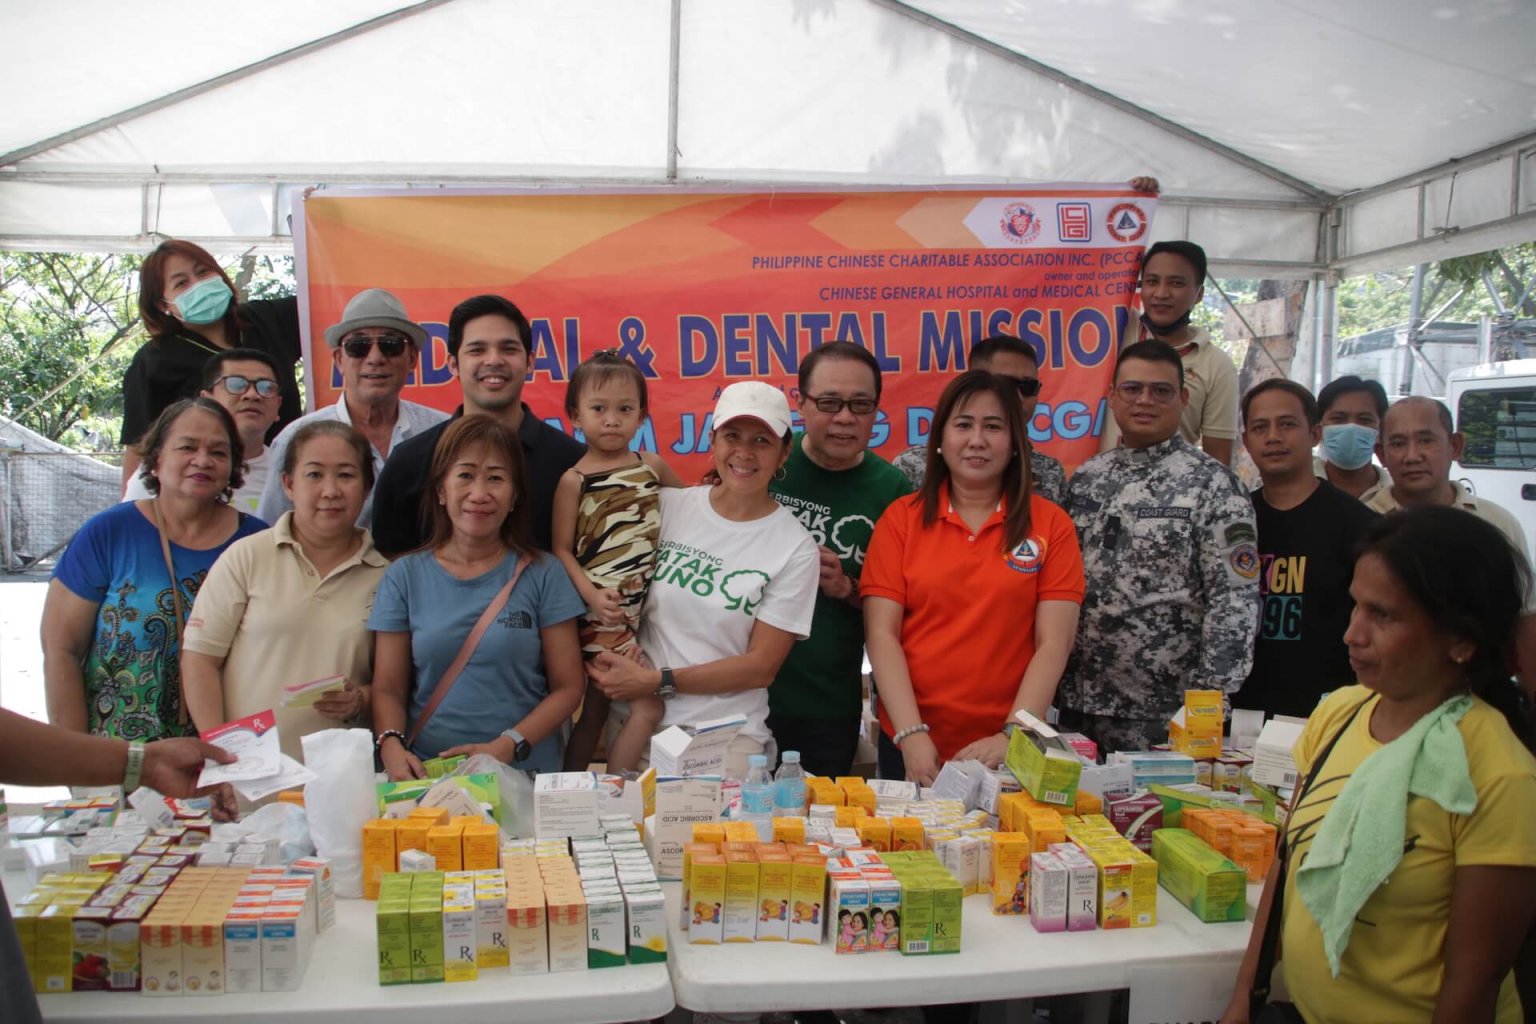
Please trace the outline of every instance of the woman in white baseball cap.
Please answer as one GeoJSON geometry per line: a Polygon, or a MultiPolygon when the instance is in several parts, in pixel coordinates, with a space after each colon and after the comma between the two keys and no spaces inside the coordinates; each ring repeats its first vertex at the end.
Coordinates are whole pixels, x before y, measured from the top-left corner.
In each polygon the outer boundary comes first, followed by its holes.
{"type": "Polygon", "coordinates": [[[597,654],[589,671],[600,688],[616,703],[652,693],[667,702],[663,726],[693,724],[738,715],[747,722],[728,748],[723,773],[744,779],[749,756],[766,752],[771,735],[767,727],[767,690],[794,643],[809,634],[819,574],[818,550],[809,532],[769,494],[769,484],[788,458],[792,434],[789,404],[782,390],[759,381],[741,381],[723,389],[712,418],[711,449],[718,483],[661,490],[661,532],[655,573],[641,616],[639,641],[651,664],[642,664],[608,653],[597,654]]]}

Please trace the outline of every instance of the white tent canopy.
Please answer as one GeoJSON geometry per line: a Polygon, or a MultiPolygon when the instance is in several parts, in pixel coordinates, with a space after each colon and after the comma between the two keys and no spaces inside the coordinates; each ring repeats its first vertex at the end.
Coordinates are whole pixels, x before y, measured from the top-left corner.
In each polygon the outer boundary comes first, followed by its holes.
{"type": "Polygon", "coordinates": [[[309,185],[883,183],[1119,179],[1152,173],[1166,189],[1156,233],[1201,241],[1223,273],[1316,278],[1467,254],[1536,236],[1536,7],[1522,0],[817,0],[283,0],[191,7],[166,0],[0,0],[0,248],[147,249],[161,236],[191,237],[217,248],[287,249],[292,193],[309,185]]]}

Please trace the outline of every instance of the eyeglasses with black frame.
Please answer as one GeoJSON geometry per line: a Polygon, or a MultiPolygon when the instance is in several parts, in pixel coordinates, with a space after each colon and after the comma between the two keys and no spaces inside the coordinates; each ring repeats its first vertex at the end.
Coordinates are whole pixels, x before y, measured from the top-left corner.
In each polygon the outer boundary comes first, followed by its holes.
{"type": "Polygon", "coordinates": [[[822,413],[837,415],[845,406],[855,415],[870,415],[878,409],[878,400],[871,398],[860,397],[846,399],[833,395],[812,396],[808,394],[804,396],[822,413]]]}
{"type": "Polygon", "coordinates": [[[219,378],[214,382],[215,386],[223,384],[228,393],[235,396],[242,395],[254,386],[258,396],[262,398],[272,398],[278,396],[280,392],[280,385],[275,379],[267,378],[250,379],[242,375],[227,375],[219,378]]]}
{"type": "Polygon", "coordinates": [[[388,335],[368,335],[351,337],[342,341],[341,348],[348,357],[356,359],[366,359],[373,345],[377,345],[381,354],[388,358],[397,357],[406,351],[410,341],[401,335],[386,334],[388,335]]]}
{"type": "Polygon", "coordinates": [[[1137,402],[1145,393],[1155,404],[1164,405],[1173,401],[1179,392],[1179,388],[1172,384],[1161,382],[1148,383],[1140,381],[1129,380],[1117,383],[1114,387],[1115,392],[1127,403],[1137,402]]]}
{"type": "Polygon", "coordinates": [[[1042,387],[1041,381],[1037,378],[1020,378],[1009,378],[1015,385],[1022,396],[1026,398],[1038,396],[1042,387]]]}

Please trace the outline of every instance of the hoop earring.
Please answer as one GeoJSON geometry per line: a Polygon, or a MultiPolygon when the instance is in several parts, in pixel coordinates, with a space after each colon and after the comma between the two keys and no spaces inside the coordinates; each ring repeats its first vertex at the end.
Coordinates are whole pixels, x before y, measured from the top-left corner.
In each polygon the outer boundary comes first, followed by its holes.
{"type": "Polygon", "coordinates": [[[787,472],[784,466],[780,466],[775,472],[773,478],[776,481],[781,482],[787,479],[787,472]]]}

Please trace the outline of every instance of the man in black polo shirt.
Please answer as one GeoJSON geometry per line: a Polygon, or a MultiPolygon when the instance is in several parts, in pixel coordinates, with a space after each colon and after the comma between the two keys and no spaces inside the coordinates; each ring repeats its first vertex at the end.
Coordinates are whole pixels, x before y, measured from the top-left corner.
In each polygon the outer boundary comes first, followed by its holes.
{"type": "MultiPolygon", "coordinates": [[[[463,402],[453,417],[478,413],[491,416],[516,432],[522,443],[534,541],[546,550],[551,544],[551,510],[553,494],[560,478],[586,451],[582,444],[542,421],[520,398],[528,372],[530,327],[528,319],[512,302],[498,295],[483,295],[464,300],[451,313],[448,334],[449,367],[461,383],[463,402]]],[[[435,445],[451,419],[394,447],[375,487],[372,531],[376,545],[381,552],[393,558],[420,546],[426,538],[422,505],[435,445]]]]}

